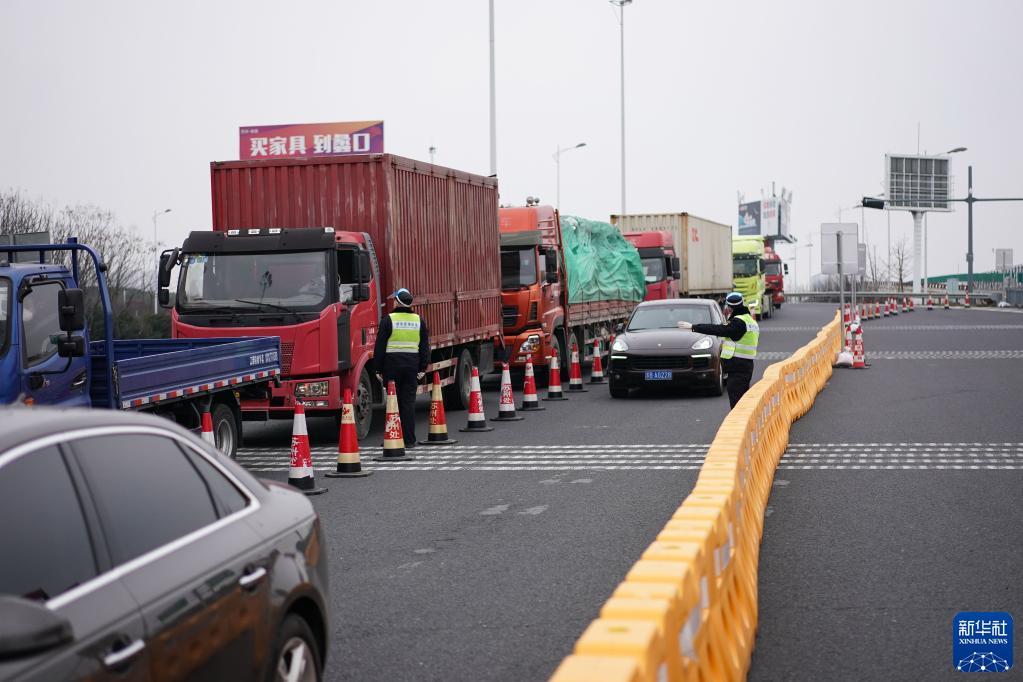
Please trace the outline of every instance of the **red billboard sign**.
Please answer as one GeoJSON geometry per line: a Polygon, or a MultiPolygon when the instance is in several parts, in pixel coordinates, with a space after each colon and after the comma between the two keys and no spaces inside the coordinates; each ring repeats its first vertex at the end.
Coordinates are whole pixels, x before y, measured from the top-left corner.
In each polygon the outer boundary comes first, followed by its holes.
{"type": "Polygon", "coordinates": [[[248,126],[239,128],[239,159],[244,160],[293,157],[310,157],[372,153],[382,153],[384,149],[383,139],[384,121],[358,121],[350,122],[277,125],[263,126],[248,126]]]}

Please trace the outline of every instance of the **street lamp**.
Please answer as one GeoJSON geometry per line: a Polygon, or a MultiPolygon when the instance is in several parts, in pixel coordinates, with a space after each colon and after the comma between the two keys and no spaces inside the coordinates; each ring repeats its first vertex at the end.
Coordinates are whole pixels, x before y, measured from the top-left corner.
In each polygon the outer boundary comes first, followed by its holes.
{"type": "Polygon", "coordinates": [[[496,126],[496,84],[495,61],[495,34],[494,11],[494,0],[489,0],[489,60],[490,70],[489,95],[490,159],[490,173],[491,177],[497,176],[497,149],[496,126]]]}
{"type": "Polygon", "coordinates": [[[621,101],[621,215],[626,215],[626,154],[625,131],[625,82],[624,59],[624,6],[631,4],[633,0],[609,0],[611,4],[619,8],[618,17],[620,28],[620,79],[621,101]]]}
{"type": "Polygon", "coordinates": [[[556,151],[552,156],[556,164],[556,207],[560,212],[560,156],[565,152],[580,148],[586,146],[586,142],[581,142],[575,145],[563,148],[559,146],[556,151]]]}
{"type": "Polygon", "coordinates": [[[158,314],[158,298],[159,278],[158,273],[159,265],[158,250],[159,252],[157,226],[157,218],[162,215],[171,212],[172,209],[168,208],[163,210],[155,210],[152,215],[152,219],[154,231],[154,254],[156,261],[157,274],[154,283],[153,315],[158,314]]]}

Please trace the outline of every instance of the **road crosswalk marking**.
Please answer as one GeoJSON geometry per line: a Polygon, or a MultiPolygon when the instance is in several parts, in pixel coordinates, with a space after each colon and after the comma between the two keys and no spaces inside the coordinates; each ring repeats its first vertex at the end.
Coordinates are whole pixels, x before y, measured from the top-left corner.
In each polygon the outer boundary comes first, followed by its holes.
{"type": "MultiPolygon", "coordinates": [[[[620,471],[694,471],[699,469],[709,446],[705,444],[663,444],[532,446],[459,445],[440,448],[418,447],[412,454],[417,458],[410,461],[379,464],[369,460],[379,454],[379,447],[362,450],[365,468],[377,471],[577,471],[589,470],[620,471]]],[[[779,465],[779,470],[994,470],[998,469],[1023,470],[1023,443],[917,442],[889,443],[791,443],[779,465]]],[[[285,448],[246,448],[239,450],[237,461],[254,473],[288,471],[289,451],[285,448]]],[[[336,450],[328,447],[312,448],[313,468],[324,472],[336,469],[336,450]]]]}

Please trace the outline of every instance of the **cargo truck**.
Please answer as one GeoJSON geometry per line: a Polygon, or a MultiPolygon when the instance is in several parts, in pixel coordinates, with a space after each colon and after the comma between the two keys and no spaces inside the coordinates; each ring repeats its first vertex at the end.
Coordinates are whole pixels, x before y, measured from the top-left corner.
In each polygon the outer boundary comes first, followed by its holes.
{"type": "Polygon", "coordinates": [[[345,389],[352,389],[357,433],[364,439],[371,429],[374,408],[382,404],[383,389],[374,377],[370,363],[381,316],[391,311],[390,295],[401,286],[409,289],[415,297],[414,308],[426,321],[432,356],[426,382],[438,371],[449,409],[468,406],[472,365],[489,372],[501,337],[501,282],[496,180],[387,154],[373,154],[307,159],[212,162],[213,232],[192,232],[175,258],[180,266],[172,329],[174,338],[280,336],[283,382],[257,398],[242,400],[241,411],[245,420],[291,419],[295,404],[301,401],[310,416],[339,416],[345,389]]]}
{"type": "Polygon", "coordinates": [[[779,309],[785,301],[784,288],[784,276],[788,274],[788,265],[784,263],[776,251],[769,245],[765,245],[764,267],[765,271],[765,285],[775,310],[779,309]]]}
{"type": "Polygon", "coordinates": [[[16,246],[0,248],[0,405],[87,407],[144,411],[166,417],[198,433],[203,412],[210,412],[215,445],[228,456],[234,456],[241,439],[240,401],[268,390],[280,372],[278,338],[114,339],[112,311],[102,256],[89,247],[71,240],[67,243],[16,246]],[[85,321],[84,292],[78,287],[80,255],[90,258],[96,275],[104,338],[90,341],[85,321]],[[37,262],[15,262],[14,252],[39,254],[37,262]],[[62,254],[71,266],[47,261],[47,254],[62,254]]]}
{"type": "MultiPolygon", "coordinates": [[[[567,377],[569,353],[572,345],[578,345],[582,359],[592,358],[593,339],[599,338],[606,340],[618,324],[625,322],[638,302],[643,299],[642,269],[638,252],[605,223],[596,224],[606,226],[605,236],[613,235],[619,244],[603,244],[602,252],[590,254],[595,258],[617,254],[618,273],[590,271],[596,277],[604,279],[572,299],[571,289],[581,290],[582,264],[576,257],[566,257],[565,223],[553,206],[530,203],[525,207],[500,208],[502,299],[504,342],[510,364],[517,369],[523,368],[527,359],[531,359],[541,384],[549,377],[548,358],[558,355],[563,375],[567,377]],[[609,282],[616,274],[626,285],[616,288],[609,282]]],[[[603,343],[603,354],[607,355],[607,345],[603,343]]]]}
{"type": "Polygon", "coordinates": [[[733,285],[736,290],[743,294],[746,304],[757,320],[773,317],[773,303],[766,287],[765,262],[765,245],[763,236],[742,236],[734,238],[732,243],[733,259],[733,285]]]}
{"type": "Polygon", "coordinates": [[[673,235],[667,231],[651,231],[649,232],[627,232],[622,234],[638,251],[644,271],[647,292],[644,300],[674,299],[679,297],[679,280],[681,279],[680,260],[676,254],[673,235]]]}
{"type": "Polygon", "coordinates": [[[678,297],[712,298],[721,302],[732,286],[731,267],[732,255],[730,226],[682,212],[678,213],[611,215],[611,222],[624,233],[665,231],[671,234],[675,254],[680,260],[680,278],[678,282],[678,297]]]}

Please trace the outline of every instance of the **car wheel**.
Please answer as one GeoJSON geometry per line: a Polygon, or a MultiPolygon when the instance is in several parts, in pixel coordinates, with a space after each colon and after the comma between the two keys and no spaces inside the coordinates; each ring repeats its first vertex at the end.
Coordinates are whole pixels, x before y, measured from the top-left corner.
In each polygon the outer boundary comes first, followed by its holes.
{"type": "Polygon", "coordinates": [[[720,368],[715,377],[715,382],[710,389],[710,395],[717,396],[721,396],[724,392],[724,373],[720,368]]]}
{"type": "Polygon", "coordinates": [[[312,632],[305,620],[294,614],[289,614],[284,620],[273,649],[272,667],[267,679],[274,682],[319,682],[322,676],[321,663],[322,659],[312,632]]]}
{"type": "Polygon", "coordinates": [[[216,448],[222,453],[230,458],[234,458],[237,452],[238,440],[238,430],[233,411],[224,403],[215,404],[211,411],[212,426],[216,448]]]}
{"type": "Polygon", "coordinates": [[[468,408],[471,388],[472,357],[468,349],[463,348],[458,357],[458,361],[455,373],[455,382],[443,388],[442,392],[446,409],[453,410],[463,410],[468,408]]]}
{"type": "Polygon", "coordinates": [[[627,399],[629,396],[629,388],[617,385],[613,380],[609,384],[609,392],[612,398],[619,399],[627,399]]]}

